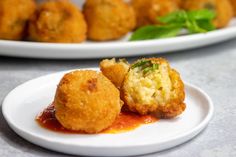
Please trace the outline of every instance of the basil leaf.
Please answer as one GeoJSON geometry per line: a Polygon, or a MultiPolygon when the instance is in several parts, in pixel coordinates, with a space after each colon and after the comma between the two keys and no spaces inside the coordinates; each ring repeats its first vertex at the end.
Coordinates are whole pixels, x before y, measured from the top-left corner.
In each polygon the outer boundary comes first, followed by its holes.
{"type": "Polygon", "coordinates": [[[157,20],[165,25],[155,25],[145,26],[138,29],[133,33],[130,39],[130,41],[142,40],[155,39],[173,37],[178,35],[181,30],[181,29],[186,28],[191,33],[203,33],[214,30],[215,28],[212,22],[216,15],[214,11],[203,9],[204,10],[189,11],[179,10],[181,11],[174,12],[162,17],[159,17],[157,20]]]}
{"type": "Polygon", "coordinates": [[[192,33],[204,33],[208,31],[198,26],[199,25],[195,22],[197,21],[187,21],[186,24],[186,26],[189,32],[192,33]]]}
{"type": "Polygon", "coordinates": [[[147,67],[146,66],[143,70],[143,73],[144,75],[148,73],[149,72],[151,72],[159,69],[159,64],[152,64],[151,66],[147,67]]]}
{"type": "Polygon", "coordinates": [[[164,38],[173,37],[178,35],[182,27],[183,26],[177,25],[172,25],[170,26],[148,26],[142,27],[134,32],[131,37],[130,40],[131,41],[142,40],[155,39],[164,38]]]}
{"type": "Polygon", "coordinates": [[[215,12],[210,10],[204,9],[202,10],[188,11],[187,14],[189,19],[194,20],[213,20],[216,16],[215,12]]]}
{"type": "Polygon", "coordinates": [[[204,10],[191,11],[187,12],[188,16],[187,27],[188,28],[190,33],[203,33],[214,30],[215,28],[212,22],[212,21],[215,17],[215,13],[214,12],[209,10],[203,9],[204,10]]]}
{"type": "Polygon", "coordinates": [[[198,26],[208,31],[211,31],[216,29],[214,25],[213,25],[211,21],[207,20],[200,20],[196,21],[198,26]]]}
{"type": "Polygon", "coordinates": [[[134,68],[142,66],[148,63],[150,63],[150,61],[148,60],[143,60],[139,61],[133,65],[132,66],[131,68],[134,69],[134,68]]]}
{"type": "Polygon", "coordinates": [[[165,24],[181,23],[184,23],[188,17],[187,16],[186,11],[181,10],[179,11],[174,12],[162,17],[157,18],[158,21],[165,24]]]}
{"type": "Polygon", "coordinates": [[[147,68],[143,69],[143,73],[144,75],[151,71],[153,71],[153,68],[151,67],[145,67],[147,68]]]}

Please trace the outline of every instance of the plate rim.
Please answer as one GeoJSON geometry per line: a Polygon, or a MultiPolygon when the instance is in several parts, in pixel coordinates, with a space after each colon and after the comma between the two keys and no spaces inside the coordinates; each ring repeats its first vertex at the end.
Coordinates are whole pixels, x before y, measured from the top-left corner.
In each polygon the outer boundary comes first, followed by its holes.
{"type": "MultiPolygon", "coordinates": [[[[63,142],[46,138],[36,133],[33,133],[21,128],[15,124],[14,125],[14,120],[8,115],[6,109],[7,111],[8,102],[15,93],[16,92],[28,84],[32,83],[37,80],[49,77],[51,77],[64,74],[75,70],[97,70],[97,68],[85,68],[81,69],[76,69],[58,72],[41,76],[30,80],[23,83],[19,85],[9,92],[2,102],[2,112],[3,116],[7,123],[14,132],[22,137],[29,142],[44,147],[38,143],[32,141],[25,137],[24,134],[28,136],[30,136],[30,138],[39,139],[42,141],[47,142],[53,144],[65,145],[70,146],[84,148],[89,148],[100,149],[105,148],[110,149],[108,148],[119,149],[137,147],[145,147],[158,145],[162,143],[166,143],[179,141],[183,140],[185,142],[186,141],[191,139],[200,133],[208,124],[212,118],[213,116],[214,110],[214,106],[212,101],[208,94],[204,91],[198,87],[192,84],[185,82],[184,81],[185,86],[189,86],[187,87],[195,90],[202,95],[207,102],[208,111],[204,117],[202,121],[193,128],[185,132],[180,134],[173,137],[166,138],[163,140],[156,142],[158,141],[153,141],[146,143],[137,143],[134,145],[127,145],[123,146],[119,145],[112,146],[104,145],[99,146],[97,145],[86,145],[79,143],[74,144],[76,143],[63,142]]],[[[184,142],[179,142],[181,143],[174,144],[174,147],[175,146],[180,144],[184,142]]],[[[52,150],[59,151],[51,148],[47,148],[52,150]]],[[[167,148],[172,148],[173,146],[169,147],[167,148]]],[[[77,155],[82,155],[80,154],[74,154],[77,155]]],[[[163,150],[165,149],[160,149],[163,150]]]]}
{"type": "MultiPolygon", "coordinates": [[[[109,47],[116,47],[114,48],[120,47],[121,44],[129,47],[129,48],[134,46],[145,45],[150,45],[158,43],[162,43],[162,42],[166,43],[167,42],[171,42],[176,39],[182,40],[190,40],[186,38],[192,38],[191,40],[195,39],[198,37],[203,37],[206,35],[218,36],[220,34],[225,34],[226,32],[228,33],[232,31],[234,31],[236,34],[236,23],[235,25],[235,26],[229,26],[204,33],[198,33],[194,34],[182,35],[174,37],[158,39],[148,40],[130,41],[116,42],[120,40],[118,40],[101,42],[91,41],[89,41],[89,43],[84,42],[82,43],[49,43],[45,42],[25,41],[20,41],[8,40],[4,40],[0,39],[0,46],[2,43],[9,44],[14,44],[13,46],[17,45],[18,44],[25,44],[22,46],[26,46],[30,47],[31,45],[36,46],[47,46],[50,48],[58,47],[63,49],[66,48],[66,49],[69,48],[90,48],[91,50],[91,46],[97,46],[92,48],[95,50],[96,50],[99,48],[104,48],[104,46],[109,47]]],[[[236,18],[234,18],[235,21],[236,22],[236,18]]]]}

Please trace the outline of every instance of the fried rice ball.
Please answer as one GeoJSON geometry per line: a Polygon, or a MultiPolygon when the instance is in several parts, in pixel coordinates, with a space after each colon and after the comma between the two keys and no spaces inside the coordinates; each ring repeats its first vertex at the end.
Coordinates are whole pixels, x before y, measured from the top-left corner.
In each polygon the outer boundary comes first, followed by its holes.
{"type": "Polygon", "coordinates": [[[230,0],[187,0],[183,1],[183,8],[187,10],[192,10],[207,9],[212,10],[216,13],[216,17],[214,21],[213,22],[216,28],[220,28],[224,27],[228,25],[233,16],[233,10],[231,5],[229,1],[230,0]]]}
{"type": "Polygon", "coordinates": [[[81,131],[87,133],[97,133],[105,129],[111,125],[119,114],[122,106],[120,98],[120,94],[118,89],[101,73],[95,71],[89,70],[84,71],[74,71],[67,74],[63,77],[58,86],[54,100],[56,115],[57,120],[66,128],[70,130],[77,131],[81,131]]]}
{"type": "Polygon", "coordinates": [[[131,3],[132,7],[133,6],[136,13],[137,27],[139,27],[147,25],[154,24],[158,23],[157,17],[164,16],[170,13],[178,10],[178,8],[177,3],[174,3],[173,0],[136,0],[132,0],[131,3]]]}
{"type": "Polygon", "coordinates": [[[233,6],[234,16],[236,16],[236,0],[230,0],[231,2],[232,8],[233,6]]]}
{"type": "Polygon", "coordinates": [[[137,112],[143,115],[150,113],[156,113],[158,117],[163,118],[173,118],[179,115],[184,111],[186,106],[184,102],[185,96],[184,85],[180,77],[179,73],[172,69],[169,64],[165,59],[159,58],[151,58],[149,59],[143,59],[139,60],[132,65],[131,66],[130,70],[126,76],[123,84],[122,91],[124,101],[130,110],[134,112],[137,112]]]}
{"type": "Polygon", "coordinates": [[[41,4],[37,10],[35,14],[31,19],[29,25],[29,30],[28,32],[29,36],[29,40],[37,41],[42,42],[68,43],[78,43],[83,42],[86,38],[87,26],[83,16],[79,9],[73,4],[68,0],[59,0],[55,1],[47,1],[41,4]]]}
{"type": "Polygon", "coordinates": [[[34,0],[0,0],[0,39],[13,40],[19,40],[23,39],[24,35],[25,35],[25,31],[27,23],[27,22],[34,12],[36,8],[36,5],[34,0]]]}
{"type": "Polygon", "coordinates": [[[120,60],[116,62],[116,59],[114,58],[110,60],[108,59],[102,60],[100,63],[100,69],[105,76],[119,89],[122,87],[123,81],[125,77],[126,74],[128,73],[130,65],[129,64],[125,59],[120,59],[120,60]]]}
{"type": "Polygon", "coordinates": [[[133,8],[127,4],[122,0],[86,0],[83,11],[88,25],[88,39],[96,41],[103,41],[119,39],[120,38],[127,34],[128,32],[132,31],[136,24],[135,14],[133,8]]]}
{"type": "Polygon", "coordinates": [[[177,5],[178,6],[181,8],[182,4],[184,0],[173,0],[177,5]]]}

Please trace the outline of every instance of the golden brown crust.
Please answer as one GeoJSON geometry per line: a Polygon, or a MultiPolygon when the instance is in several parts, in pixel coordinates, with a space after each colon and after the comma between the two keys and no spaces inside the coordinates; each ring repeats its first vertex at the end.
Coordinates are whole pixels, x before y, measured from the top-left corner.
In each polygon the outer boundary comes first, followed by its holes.
{"type": "Polygon", "coordinates": [[[87,0],[84,6],[83,12],[84,12],[85,17],[88,24],[88,39],[98,41],[114,40],[122,37],[132,30],[135,26],[136,22],[135,18],[135,14],[133,8],[131,7],[122,0],[87,0]]]}
{"type": "Polygon", "coordinates": [[[126,101],[125,105],[130,111],[138,113],[142,115],[146,115],[151,113],[157,111],[158,105],[156,104],[141,104],[133,101],[132,97],[131,99],[127,94],[125,94],[124,99],[126,101]]]}
{"type": "Polygon", "coordinates": [[[173,86],[172,89],[173,91],[172,100],[165,105],[163,106],[159,106],[157,110],[157,116],[161,118],[173,118],[179,115],[185,110],[186,106],[184,102],[185,96],[184,84],[180,77],[179,73],[176,70],[172,69],[170,71],[170,78],[173,86]]]}
{"type": "Polygon", "coordinates": [[[173,0],[173,2],[175,2],[180,9],[182,6],[182,4],[184,0],[173,0]]]}
{"type": "MultiPolygon", "coordinates": [[[[155,112],[159,118],[173,118],[179,115],[184,111],[186,106],[185,107],[184,98],[185,100],[184,84],[181,79],[179,73],[175,71],[176,70],[170,68],[169,64],[166,59],[160,58],[150,58],[144,60],[150,60],[154,63],[161,65],[165,65],[165,66],[168,70],[168,74],[166,74],[170,81],[171,87],[169,92],[167,89],[167,93],[163,95],[170,95],[165,98],[164,99],[164,103],[157,99],[153,100],[155,101],[150,101],[150,103],[144,103],[141,101],[143,98],[140,99],[136,93],[131,93],[134,92],[138,92],[134,90],[136,89],[131,89],[130,82],[134,81],[137,82],[134,86],[138,86],[139,82],[143,81],[140,77],[138,82],[134,80],[137,78],[134,78],[131,79],[130,72],[126,75],[124,83],[122,88],[121,93],[122,98],[129,109],[130,110],[134,112],[138,112],[138,113],[143,115],[155,112]]],[[[133,65],[139,61],[141,60],[136,61],[133,65]]],[[[143,88],[139,90],[143,90],[146,88],[143,88]]],[[[153,88],[153,85],[149,88],[153,88]]],[[[167,79],[163,77],[162,79],[167,79]]],[[[155,90],[159,90],[161,89],[157,89],[155,90]]],[[[165,87],[160,87],[163,88],[165,87]]]]}
{"type": "Polygon", "coordinates": [[[29,19],[32,15],[34,12],[36,8],[36,5],[34,0],[0,0],[0,39],[15,40],[22,40],[25,35],[26,26],[29,19]]]}
{"type": "Polygon", "coordinates": [[[216,17],[214,21],[213,20],[214,25],[218,28],[220,28],[224,27],[228,25],[233,16],[233,10],[231,5],[229,1],[230,0],[185,0],[183,3],[183,8],[187,10],[193,10],[206,9],[210,9],[216,12],[216,17]]]}
{"type": "Polygon", "coordinates": [[[114,58],[110,60],[106,59],[101,61],[100,64],[100,69],[105,76],[119,89],[120,89],[123,83],[125,77],[128,72],[129,68],[129,64],[122,62],[116,62],[116,61],[114,58]]]}
{"type": "Polygon", "coordinates": [[[234,16],[236,16],[236,0],[230,0],[234,13],[234,16]]]}
{"type": "Polygon", "coordinates": [[[73,4],[70,1],[66,0],[60,0],[56,1],[47,1],[41,4],[38,8],[35,15],[31,18],[29,25],[28,36],[29,40],[37,41],[41,42],[45,42],[68,43],[78,43],[83,42],[86,38],[87,26],[83,16],[79,9],[73,4]]]}
{"type": "Polygon", "coordinates": [[[162,119],[169,119],[174,118],[183,113],[186,108],[186,104],[184,103],[178,103],[172,102],[169,104],[164,105],[166,106],[158,106],[160,107],[156,110],[155,114],[158,115],[156,116],[162,119]]]}
{"type": "Polygon", "coordinates": [[[108,127],[112,124],[120,112],[121,109],[120,96],[118,89],[103,75],[95,71],[87,70],[85,71],[75,71],[67,74],[63,77],[58,86],[54,101],[56,112],[56,117],[61,124],[66,128],[71,130],[82,131],[88,133],[95,133],[99,132],[108,127]]]}
{"type": "Polygon", "coordinates": [[[132,0],[131,3],[134,8],[136,14],[137,26],[138,27],[144,26],[147,25],[154,24],[158,23],[157,18],[159,16],[163,16],[175,11],[178,10],[178,5],[171,0],[147,0],[132,0]]]}

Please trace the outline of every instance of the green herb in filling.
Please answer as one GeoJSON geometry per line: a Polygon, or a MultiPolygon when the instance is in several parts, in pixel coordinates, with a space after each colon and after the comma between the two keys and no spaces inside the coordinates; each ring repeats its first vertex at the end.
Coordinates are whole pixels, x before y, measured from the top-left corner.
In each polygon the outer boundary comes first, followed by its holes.
{"type": "Polygon", "coordinates": [[[149,72],[154,71],[159,69],[159,64],[153,63],[149,60],[142,60],[136,63],[131,67],[132,69],[136,68],[140,68],[142,71],[144,75],[148,73],[149,72]]]}

